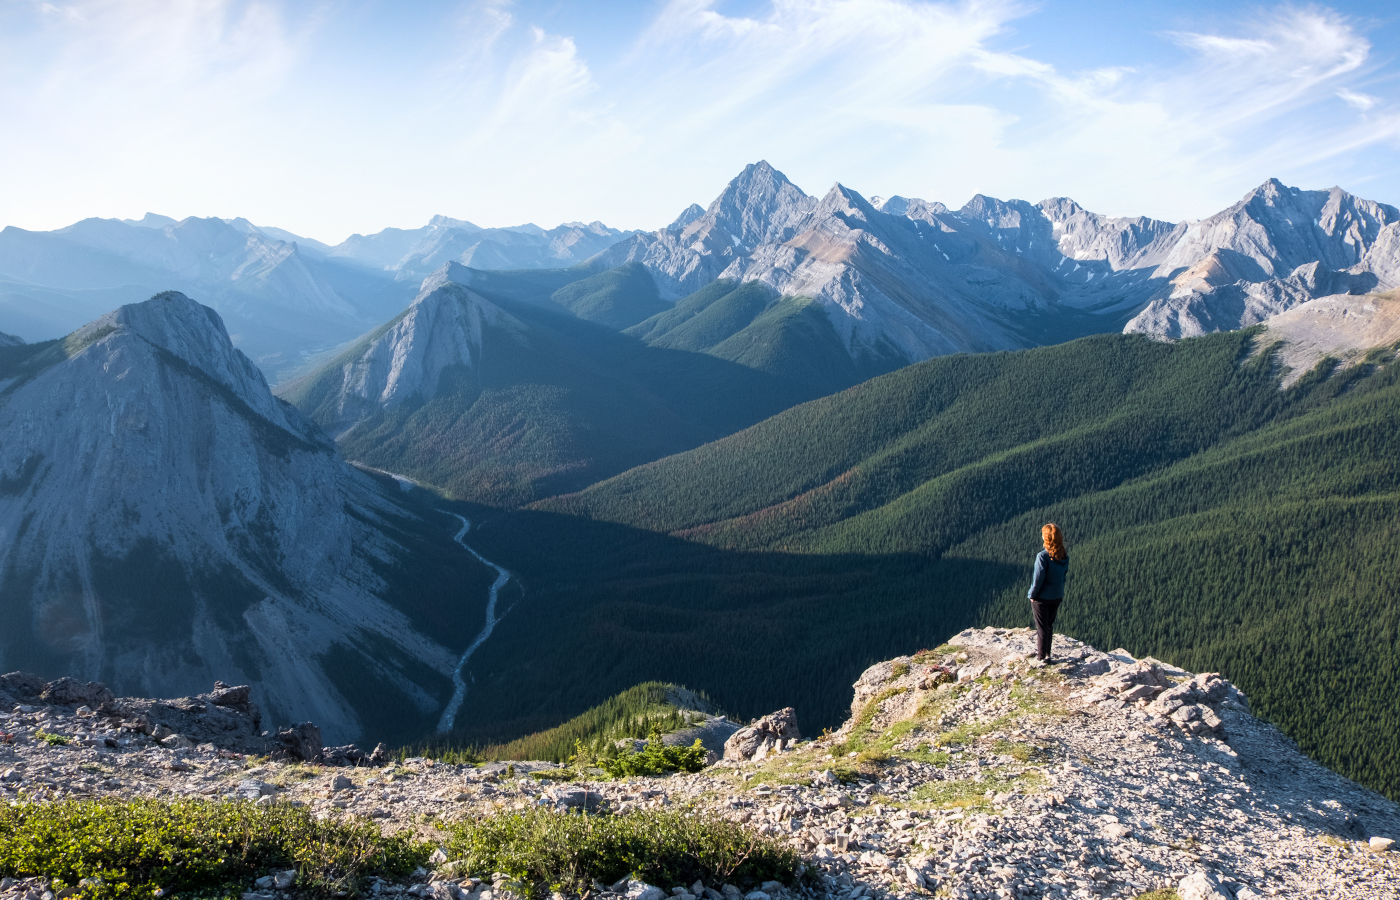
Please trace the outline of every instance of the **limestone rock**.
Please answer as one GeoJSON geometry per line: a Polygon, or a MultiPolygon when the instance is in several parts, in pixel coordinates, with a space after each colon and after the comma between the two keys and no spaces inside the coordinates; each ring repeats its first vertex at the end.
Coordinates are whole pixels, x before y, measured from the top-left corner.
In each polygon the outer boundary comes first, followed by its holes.
{"type": "Polygon", "coordinates": [[[627,882],[625,895],[628,900],[666,900],[668,894],[659,887],[653,886],[639,881],[631,880],[627,882]]]}
{"type": "Polygon", "coordinates": [[[1235,900],[1233,892],[1214,874],[1203,871],[1198,871],[1187,876],[1179,882],[1177,890],[1181,900],[1235,900]]]}
{"type": "Polygon", "coordinates": [[[795,709],[786,708],[760,718],[752,725],[739,729],[724,744],[724,759],[732,761],[747,761],[753,759],[761,753],[766,756],[767,752],[781,742],[784,747],[787,741],[800,740],[800,733],[797,726],[795,709]]]}

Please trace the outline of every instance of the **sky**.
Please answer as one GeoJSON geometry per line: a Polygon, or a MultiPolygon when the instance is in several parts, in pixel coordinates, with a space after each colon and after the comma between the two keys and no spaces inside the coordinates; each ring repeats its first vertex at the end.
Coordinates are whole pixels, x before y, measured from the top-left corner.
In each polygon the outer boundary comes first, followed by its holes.
{"type": "Polygon", "coordinates": [[[413,228],[439,213],[485,226],[600,220],[616,228],[659,229],[691,203],[708,204],[745,165],[764,158],[812,195],[839,182],[868,196],[897,194],[960,206],[977,193],[1033,201],[1067,195],[1094,212],[1184,220],[1212,215],[1272,176],[1304,189],[1340,186],[1367,198],[1400,206],[1400,2],[1313,4],[1106,0],[947,3],[916,0],[626,0],[622,2],[369,2],[365,0],[0,0],[0,224],[45,231],[88,217],[239,216],[331,243],[387,227],[413,228]]]}

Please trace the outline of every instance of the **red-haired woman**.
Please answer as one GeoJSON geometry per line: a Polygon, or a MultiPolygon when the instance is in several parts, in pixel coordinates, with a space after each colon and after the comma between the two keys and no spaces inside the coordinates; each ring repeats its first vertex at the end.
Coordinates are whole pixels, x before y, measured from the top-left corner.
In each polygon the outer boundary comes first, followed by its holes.
{"type": "Polygon", "coordinates": [[[1050,661],[1053,636],[1053,627],[1058,609],[1063,599],[1068,565],[1068,559],[1062,530],[1054,522],[1042,526],[1041,533],[1044,549],[1036,556],[1032,581],[1028,594],[1032,607],[1037,636],[1036,656],[1038,660],[1050,661]]]}

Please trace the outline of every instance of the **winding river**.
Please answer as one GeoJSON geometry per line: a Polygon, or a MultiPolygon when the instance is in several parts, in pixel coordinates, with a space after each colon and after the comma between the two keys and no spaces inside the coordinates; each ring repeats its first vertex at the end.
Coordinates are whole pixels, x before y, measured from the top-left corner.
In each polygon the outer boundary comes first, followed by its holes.
{"type": "Polygon", "coordinates": [[[490,588],[484,626],[462,655],[453,673],[454,694],[444,710],[437,729],[440,734],[452,730],[465,695],[467,686],[463,676],[464,670],[471,656],[490,636],[497,622],[496,610],[499,590],[510,581],[511,576],[508,570],[486,559],[465,543],[464,539],[471,526],[470,521],[459,515],[451,514],[463,524],[453,539],[482,563],[495,569],[499,574],[490,588]]]}

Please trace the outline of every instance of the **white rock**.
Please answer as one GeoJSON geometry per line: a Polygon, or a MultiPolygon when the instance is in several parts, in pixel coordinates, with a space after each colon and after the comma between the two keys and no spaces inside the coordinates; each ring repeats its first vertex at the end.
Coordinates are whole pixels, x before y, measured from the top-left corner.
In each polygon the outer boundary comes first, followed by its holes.
{"type": "Polygon", "coordinates": [[[1392,849],[1395,843],[1394,839],[1378,836],[1372,836],[1369,841],[1369,846],[1371,850],[1379,852],[1388,851],[1392,849]]]}
{"type": "Polygon", "coordinates": [[[1180,880],[1177,890],[1181,900],[1234,900],[1230,892],[1214,874],[1203,871],[1198,871],[1180,880]]]}
{"type": "Polygon", "coordinates": [[[661,888],[635,880],[627,882],[626,897],[630,900],[666,900],[668,894],[661,888]]]}

